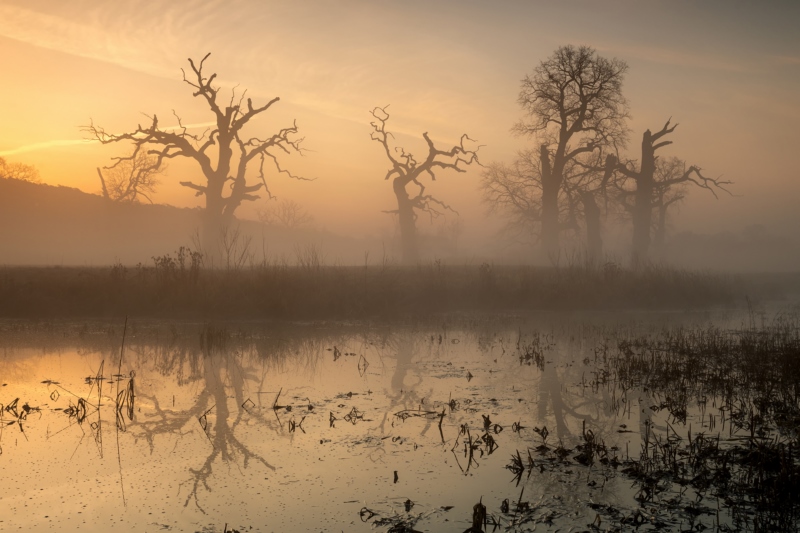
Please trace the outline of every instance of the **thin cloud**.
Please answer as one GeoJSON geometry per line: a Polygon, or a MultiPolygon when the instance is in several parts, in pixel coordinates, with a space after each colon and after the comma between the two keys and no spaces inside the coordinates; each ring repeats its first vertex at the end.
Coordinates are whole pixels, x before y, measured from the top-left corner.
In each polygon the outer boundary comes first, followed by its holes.
{"type": "MultiPolygon", "coordinates": [[[[53,148],[75,146],[86,146],[100,143],[95,139],[57,139],[30,144],[4,151],[0,151],[0,156],[7,156],[34,151],[45,150],[53,148]]],[[[185,124],[182,128],[191,129],[195,129],[211,127],[217,125],[214,121],[201,123],[185,124]]],[[[181,126],[176,125],[163,128],[166,131],[181,129],[181,126]]]]}
{"type": "Polygon", "coordinates": [[[120,44],[116,36],[104,29],[56,16],[14,6],[0,5],[0,36],[52,50],[77,56],[114,64],[137,71],[161,77],[174,77],[174,69],[168,69],[143,59],[140,53],[120,44]]]}
{"type": "Polygon", "coordinates": [[[33,151],[44,150],[52,148],[72,146],[87,145],[99,143],[99,141],[87,139],[73,139],[65,140],[53,140],[30,144],[9,150],[4,151],[0,151],[0,156],[9,156],[33,151]]]}

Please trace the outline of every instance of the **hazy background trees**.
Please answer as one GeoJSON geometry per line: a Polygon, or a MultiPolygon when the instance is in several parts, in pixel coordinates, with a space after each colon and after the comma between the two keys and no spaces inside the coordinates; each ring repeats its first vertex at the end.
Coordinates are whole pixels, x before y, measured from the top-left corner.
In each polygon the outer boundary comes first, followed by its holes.
{"type": "Polygon", "coordinates": [[[539,226],[541,222],[542,196],[542,184],[538,156],[533,150],[520,153],[511,163],[497,162],[490,162],[482,172],[480,185],[489,214],[501,216],[504,220],[502,231],[512,242],[524,245],[533,245],[539,241],[539,226]]]}
{"type": "MultiPolygon", "coordinates": [[[[527,260],[574,261],[578,254],[591,262],[608,261],[604,247],[610,242],[610,260],[630,259],[634,265],[651,259],[653,249],[666,250],[668,220],[693,187],[722,191],[728,182],[709,177],[696,165],[688,163],[666,151],[676,126],[669,121],[658,131],[647,130],[636,148],[626,153],[629,111],[623,84],[629,67],[623,60],[605,58],[591,47],[566,45],[558,48],[522,79],[518,101],[524,113],[511,130],[529,144],[513,157],[482,167],[479,187],[490,214],[504,219],[503,233],[515,244],[533,245],[543,253],[532,257],[523,246],[513,247],[514,252],[492,250],[493,242],[470,247],[462,259],[478,250],[482,260],[527,260]]],[[[201,114],[189,115],[194,123],[210,113],[214,122],[185,125],[178,114],[165,123],[154,115],[129,133],[112,133],[91,123],[86,129],[97,144],[123,143],[133,148],[97,172],[105,197],[119,203],[152,202],[170,159],[186,159],[183,177],[194,169],[195,180],[179,182],[205,201],[204,209],[193,210],[195,218],[202,211],[202,250],[211,264],[225,265],[230,235],[241,235],[243,241],[261,241],[262,260],[275,234],[294,241],[315,232],[328,234],[322,226],[308,229],[315,218],[295,200],[265,202],[263,209],[249,211],[272,229],[254,223],[241,233],[238,229],[241,205],[265,195],[272,199],[265,173],[271,169],[301,179],[282,167],[283,156],[301,152],[296,124],[259,138],[248,132],[250,120],[272,108],[279,98],[271,99],[259,107],[239,88],[221,90],[206,66],[207,54],[198,64],[190,59],[182,81],[191,87],[201,114]]],[[[386,107],[371,111],[371,139],[383,147],[373,152],[369,167],[389,159],[385,180],[391,180],[397,208],[387,212],[397,215],[395,230],[381,228],[363,248],[385,252],[387,242],[397,238],[404,263],[413,264],[425,259],[454,258],[460,251],[455,243],[466,227],[477,234],[470,212],[452,228],[449,214],[458,215],[450,201],[464,191],[475,191],[475,182],[469,179],[439,196],[429,192],[437,171],[451,169],[463,173],[478,160],[472,139],[464,135],[449,149],[439,148],[426,131],[420,139],[397,139],[386,129],[390,117],[386,107]],[[430,216],[432,232],[419,238],[419,213],[430,216]]],[[[39,179],[33,166],[0,160],[0,173],[29,181],[39,179]]],[[[318,199],[296,196],[304,205],[313,205],[318,199]]],[[[492,220],[478,228],[489,236],[492,220]]],[[[401,123],[396,130],[407,136],[408,125],[401,123]]],[[[516,113],[512,108],[506,120],[511,123],[516,113]]],[[[317,202],[314,214],[324,219],[317,202]]]]}
{"type": "Polygon", "coordinates": [[[37,183],[41,182],[39,172],[35,166],[21,163],[15,163],[9,162],[4,158],[0,156],[0,178],[16,179],[26,181],[37,183]]]}
{"type": "Polygon", "coordinates": [[[163,174],[167,168],[165,164],[158,165],[157,157],[141,150],[129,159],[125,158],[119,161],[114,165],[106,169],[96,168],[101,184],[101,189],[104,197],[116,202],[139,202],[141,197],[145,198],[148,202],[153,203],[151,196],[156,190],[160,182],[159,176],[163,174]]]}
{"type": "Polygon", "coordinates": [[[303,208],[300,204],[290,199],[278,200],[269,201],[266,206],[262,208],[258,211],[259,220],[264,224],[276,226],[291,230],[309,227],[314,221],[314,217],[303,208]]]}

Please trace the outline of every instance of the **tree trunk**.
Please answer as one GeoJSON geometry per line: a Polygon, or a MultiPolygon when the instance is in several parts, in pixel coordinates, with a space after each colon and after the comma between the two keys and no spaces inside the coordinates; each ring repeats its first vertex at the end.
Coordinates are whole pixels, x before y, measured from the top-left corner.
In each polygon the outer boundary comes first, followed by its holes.
{"type": "Polygon", "coordinates": [[[415,220],[416,218],[413,205],[405,189],[405,184],[402,180],[394,179],[393,186],[398,204],[398,214],[401,238],[402,263],[405,265],[414,265],[418,263],[419,256],[415,220]]]}
{"type": "Polygon", "coordinates": [[[581,199],[584,209],[584,214],[587,236],[587,258],[589,262],[594,263],[601,260],[603,248],[601,232],[601,214],[593,193],[585,191],[581,193],[581,199]]]}
{"type": "Polygon", "coordinates": [[[560,249],[559,236],[559,214],[558,197],[560,181],[553,171],[550,160],[550,156],[545,144],[540,149],[542,192],[541,231],[541,239],[544,251],[553,263],[557,262],[560,249]]]}
{"type": "Polygon", "coordinates": [[[222,268],[221,237],[222,229],[223,225],[221,216],[219,214],[212,212],[207,209],[202,215],[202,229],[201,233],[202,245],[202,250],[204,265],[209,268],[222,268]]]}
{"type": "Polygon", "coordinates": [[[203,223],[202,240],[205,265],[211,268],[221,268],[223,264],[221,238],[223,230],[230,221],[230,217],[225,215],[225,202],[223,196],[223,187],[225,180],[214,176],[207,179],[206,205],[203,215],[203,223]]]}
{"type": "Polygon", "coordinates": [[[652,204],[654,188],[655,154],[650,129],[643,134],[641,167],[636,182],[636,188],[633,212],[633,248],[632,263],[634,267],[640,266],[648,257],[651,240],[652,214],[652,204]]]}
{"type": "Polygon", "coordinates": [[[654,248],[660,252],[663,251],[664,242],[665,242],[667,206],[662,200],[658,207],[658,218],[655,229],[653,242],[654,248]]]}

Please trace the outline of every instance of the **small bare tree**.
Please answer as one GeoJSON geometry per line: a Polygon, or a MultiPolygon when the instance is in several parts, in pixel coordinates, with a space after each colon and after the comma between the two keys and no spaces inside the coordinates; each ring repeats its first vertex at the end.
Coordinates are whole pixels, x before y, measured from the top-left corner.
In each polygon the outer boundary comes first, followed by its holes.
{"type": "Polygon", "coordinates": [[[449,169],[462,173],[467,170],[463,167],[476,163],[480,165],[477,153],[480,147],[469,149],[464,146],[465,141],[476,142],[466,134],[462,135],[459,144],[445,151],[436,148],[426,131],[422,136],[427,144],[428,153],[423,160],[419,161],[410,153],[399,147],[390,146],[389,138],[393,138],[392,133],[386,130],[386,124],[390,116],[386,110],[388,106],[375,108],[370,112],[375,119],[371,124],[372,128],[371,139],[381,144],[391,165],[385,176],[386,181],[391,179],[394,193],[396,197],[398,208],[388,212],[398,215],[401,236],[403,264],[416,264],[419,259],[418,243],[416,226],[417,212],[425,212],[433,219],[444,215],[446,210],[458,214],[451,206],[429,194],[420,179],[427,174],[434,182],[436,178],[435,172],[439,169],[449,169]],[[407,189],[412,184],[417,187],[416,191],[407,189]]]}
{"type": "Polygon", "coordinates": [[[5,178],[14,179],[36,183],[41,183],[39,171],[34,166],[21,163],[10,163],[2,157],[0,157],[0,177],[5,178]]]}
{"type": "Polygon", "coordinates": [[[480,186],[483,194],[483,199],[489,214],[497,214],[506,219],[501,231],[508,239],[525,244],[532,244],[537,241],[540,233],[542,185],[538,162],[530,151],[524,151],[510,164],[499,162],[493,162],[486,166],[482,173],[480,186]]]}
{"type": "Polygon", "coordinates": [[[273,225],[289,229],[297,229],[309,226],[313,223],[314,217],[310,214],[298,203],[291,199],[287,199],[276,203],[275,205],[269,205],[258,212],[259,220],[263,223],[269,225],[273,225]]]}
{"type": "Polygon", "coordinates": [[[109,167],[105,167],[106,173],[104,177],[102,169],[98,167],[97,171],[101,184],[104,197],[113,201],[123,203],[135,203],[140,201],[139,196],[153,204],[151,197],[160,183],[158,176],[164,173],[167,167],[163,164],[159,166],[156,165],[156,155],[150,155],[143,151],[139,151],[132,159],[124,159],[109,167]]]}
{"type": "Polygon", "coordinates": [[[622,93],[622,83],[628,67],[624,61],[600,57],[592,47],[567,45],[559,48],[523,79],[518,101],[526,116],[514,126],[513,131],[521,135],[534,136],[539,142],[539,157],[541,161],[541,240],[546,253],[553,259],[559,254],[560,212],[559,198],[565,185],[565,171],[577,158],[608,146],[624,146],[627,133],[628,104],[622,93]]]}

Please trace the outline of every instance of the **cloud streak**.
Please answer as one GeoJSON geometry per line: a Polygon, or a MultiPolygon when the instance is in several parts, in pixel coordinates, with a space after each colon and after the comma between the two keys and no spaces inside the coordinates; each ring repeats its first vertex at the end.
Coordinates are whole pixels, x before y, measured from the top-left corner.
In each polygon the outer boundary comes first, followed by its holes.
{"type": "Polygon", "coordinates": [[[0,35],[12,39],[55,51],[114,64],[152,75],[164,77],[171,73],[162,66],[143,59],[142,55],[133,51],[129,47],[121,45],[120,41],[106,29],[56,16],[14,6],[0,4],[0,35]]]}
{"type": "MultiPolygon", "coordinates": [[[[54,148],[78,146],[89,146],[95,144],[99,144],[99,141],[95,139],[56,139],[29,144],[5,151],[0,151],[0,156],[9,156],[28,152],[46,150],[54,148]]],[[[203,122],[203,123],[184,124],[183,127],[176,125],[163,128],[166,131],[178,130],[183,128],[188,129],[196,129],[212,127],[217,124],[214,122],[203,122]]]]}
{"type": "Polygon", "coordinates": [[[99,141],[87,139],[63,139],[59,140],[52,140],[29,144],[16,148],[4,151],[0,151],[0,156],[9,156],[29,152],[43,150],[54,148],[98,144],[99,141]]]}

